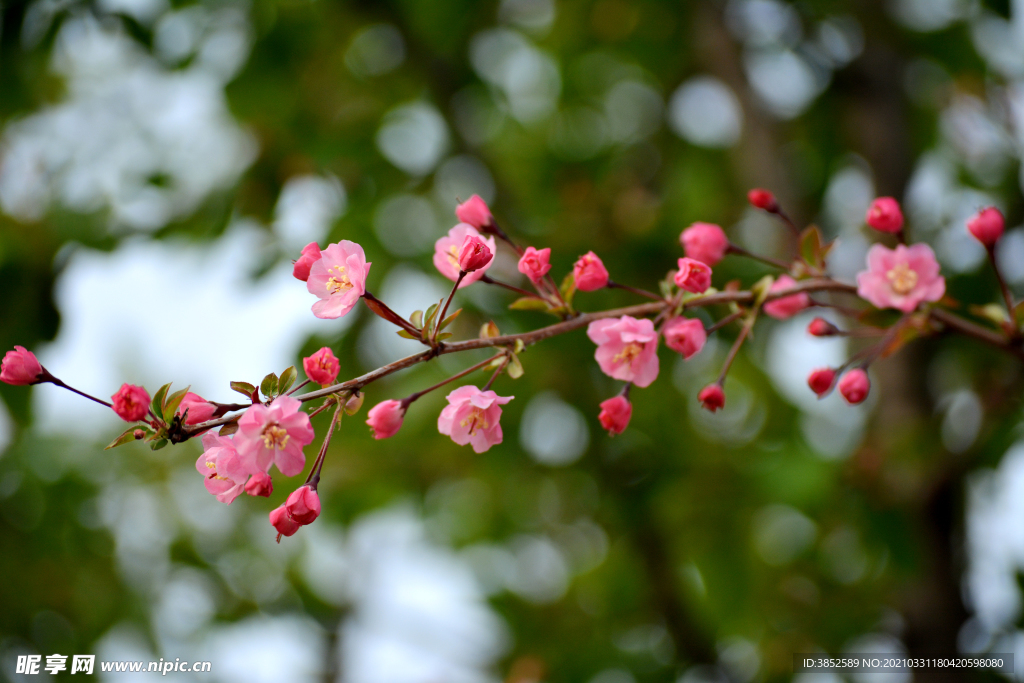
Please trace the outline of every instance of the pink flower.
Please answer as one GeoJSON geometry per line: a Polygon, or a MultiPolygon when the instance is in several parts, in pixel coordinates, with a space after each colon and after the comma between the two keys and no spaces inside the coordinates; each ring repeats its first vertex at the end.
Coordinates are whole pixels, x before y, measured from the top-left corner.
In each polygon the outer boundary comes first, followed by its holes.
{"type": "Polygon", "coordinates": [[[489,227],[493,222],[493,218],[490,210],[485,201],[475,193],[470,199],[458,205],[455,211],[458,220],[462,223],[468,224],[479,230],[489,227]]]}
{"type": "Polygon", "coordinates": [[[307,485],[303,485],[291,493],[284,504],[273,510],[269,515],[271,523],[281,535],[292,536],[301,526],[310,524],[321,514],[321,504],[317,492],[307,485]]]}
{"type": "Polygon", "coordinates": [[[766,211],[773,212],[778,209],[777,201],[772,193],[763,189],[751,189],[747,195],[749,203],[755,207],[766,211]]]}
{"type": "Polygon", "coordinates": [[[722,387],[717,383],[706,386],[698,395],[698,400],[702,403],[702,407],[713,413],[725,406],[725,396],[722,387]]]}
{"type": "Polygon", "coordinates": [[[131,422],[140,420],[146,416],[150,406],[151,398],[143,387],[124,383],[118,392],[111,397],[113,410],[124,420],[131,422]]]}
{"type": "Polygon", "coordinates": [[[37,378],[43,371],[42,367],[33,353],[20,346],[15,346],[14,350],[7,351],[0,366],[0,381],[13,385],[29,385],[37,383],[37,378]]]}
{"type": "Polygon", "coordinates": [[[601,410],[599,414],[598,418],[603,428],[607,430],[611,436],[621,434],[627,427],[631,418],[632,410],[631,403],[623,396],[619,395],[608,399],[600,403],[601,410]]]}
{"type": "Polygon", "coordinates": [[[366,262],[364,251],[360,245],[347,240],[343,240],[338,243],[329,245],[321,254],[321,258],[312,264],[307,282],[307,290],[321,299],[312,305],[312,310],[315,316],[322,319],[335,319],[343,316],[351,310],[365,292],[365,286],[371,263],[366,262]]]}
{"type": "Polygon", "coordinates": [[[836,326],[820,317],[816,317],[809,324],[807,330],[808,334],[818,337],[837,336],[841,332],[836,326]]]}
{"type": "Polygon", "coordinates": [[[252,496],[268,497],[273,493],[272,479],[266,472],[256,471],[251,477],[244,487],[245,492],[252,496]]]}
{"type": "Polygon", "coordinates": [[[460,249],[459,266],[462,271],[469,273],[482,269],[486,269],[490,264],[494,257],[493,251],[489,249],[486,243],[477,236],[467,235],[460,249]]]}
{"type": "Polygon", "coordinates": [[[308,281],[312,265],[316,262],[320,260],[321,256],[320,248],[316,242],[311,242],[302,249],[300,258],[294,262],[293,275],[296,279],[303,281],[308,281]]]}
{"type": "Polygon", "coordinates": [[[867,211],[866,220],[869,226],[881,232],[896,233],[902,229],[904,218],[898,202],[893,197],[879,197],[874,200],[867,211]]]}
{"type": "Polygon", "coordinates": [[[602,371],[613,378],[633,383],[640,388],[649,386],[657,377],[659,370],[659,363],[657,353],[658,335],[651,320],[647,319],[636,319],[627,315],[617,319],[604,319],[591,322],[587,331],[588,337],[598,346],[595,357],[602,371]]]}
{"type": "Polygon", "coordinates": [[[340,363],[329,347],[323,347],[309,357],[303,358],[303,367],[308,379],[323,386],[333,384],[337,377],[340,369],[340,363]]]}
{"type": "Polygon", "coordinates": [[[828,393],[831,389],[835,380],[835,371],[830,368],[821,368],[811,372],[807,380],[808,385],[812,391],[820,397],[828,393]]]}
{"type": "Polygon", "coordinates": [[[687,360],[701,351],[705,345],[707,338],[706,330],[701,320],[679,317],[670,321],[663,330],[666,346],[680,354],[687,360]]]}
{"type": "MultiPolygon", "coordinates": [[[[766,302],[763,307],[764,312],[774,318],[781,320],[789,318],[812,304],[809,295],[804,292],[783,297],[766,302]]],[[[789,289],[797,284],[793,278],[787,275],[781,275],[770,287],[769,292],[773,293],[789,289]]]]}
{"type": "Polygon", "coordinates": [[[857,274],[858,295],[879,308],[895,308],[904,312],[911,312],[923,301],[935,302],[941,299],[945,292],[945,279],[939,274],[940,269],[932,249],[926,244],[915,244],[909,247],[902,244],[891,250],[878,244],[872,246],[867,255],[867,270],[857,274]]]}
{"type": "Polygon", "coordinates": [[[208,491],[216,497],[218,501],[229,504],[241,493],[249,474],[231,439],[226,437],[222,437],[211,431],[203,435],[202,440],[204,452],[196,462],[196,470],[204,476],[204,483],[208,491]]]}
{"type": "Polygon", "coordinates": [[[368,418],[365,422],[371,427],[375,439],[383,439],[393,437],[401,428],[406,410],[401,401],[391,399],[382,402],[373,407],[368,413],[368,418]]]}
{"type": "Polygon", "coordinates": [[[238,422],[238,432],[235,438],[238,451],[250,472],[267,471],[274,463],[285,476],[293,476],[301,472],[305,463],[303,447],[313,441],[314,433],[308,414],[298,411],[302,404],[295,397],[281,395],[268,406],[257,404],[248,409],[238,422]]]}
{"type": "Polygon", "coordinates": [[[724,257],[729,245],[728,239],[720,226],[708,223],[696,222],[681,233],[680,240],[687,256],[702,262],[710,266],[715,266],[724,257]]]}
{"type": "Polygon", "coordinates": [[[187,409],[188,413],[184,423],[187,425],[194,425],[212,419],[216,411],[216,406],[208,402],[200,396],[192,392],[187,392],[182,400],[177,411],[177,415],[184,415],[187,409]]]}
{"type": "Polygon", "coordinates": [[[679,269],[676,273],[674,279],[677,286],[686,291],[699,294],[704,292],[710,287],[712,271],[710,267],[703,262],[689,257],[677,259],[679,269]]]}
{"type": "Polygon", "coordinates": [[[552,266],[549,262],[550,252],[550,248],[546,248],[538,250],[531,246],[528,246],[518,263],[518,271],[530,278],[535,285],[540,283],[542,279],[550,270],[552,266]]]}
{"type": "MultiPolygon", "coordinates": [[[[467,223],[459,223],[450,230],[446,236],[442,237],[435,242],[435,252],[433,258],[434,265],[442,275],[454,282],[458,280],[459,273],[462,269],[460,265],[461,251],[467,236],[481,237],[478,229],[467,223]]],[[[467,274],[459,285],[460,289],[480,279],[493,262],[492,260],[487,266],[467,274]]],[[[496,251],[496,244],[493,236],[482,240],[487,246],[493,255],[496,251]]]]}
{"type": "Polygon", "coordinates": [[[858,404],[864,401],[869,392],[870,384],[867,374],[863,369],[855,368],[845,373],[839,382],[838,387],[841,394],[850,404],[858,404]]]}
{"type": "Polygon", "coordinates": [[[1002,235],[1005,228],[1005,219],[999,210],[992,206],[981,211],[967,222],[968,231],[985,246],[989,248],[993,247],[1002,235]]]}
{"type": "Polygon", "coordinates": [[[446,397],[449,403],[441,412],[438,421],[438,429],[441,434],[450,436],[453,441],[460,445],[471,444],[476,453],[486,452],[491,446],[502,443],[503,437],[500,421],[502,411],[500,406],[510,401],[515,397],[500,397],[493,390],[481,391],[475,386],[461,386],[446,397]]]}
{"type": "Polygon", "coordinates": [[[589,251],[578,259],[574,265],[573,271],[575,286],[579,291],[588,292],[600,289],[607,285],[609,278],[609,274],[602,261],[593,251],[589,251]]]}

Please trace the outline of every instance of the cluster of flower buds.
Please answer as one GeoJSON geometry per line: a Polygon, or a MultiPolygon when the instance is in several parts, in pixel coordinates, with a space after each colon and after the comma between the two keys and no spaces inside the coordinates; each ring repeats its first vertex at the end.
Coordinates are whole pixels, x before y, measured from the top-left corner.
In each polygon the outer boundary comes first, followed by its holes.
{"type": "MultiPolygon", "coordinates": [[[[993,313],[990,320],[1003,328],[1003,337],[976,333],[978,328],[935,306],[945,299],[946,285],[933,250],[926,244],[907,244],[903,214],[897,200],[883,196],[873,201],[864,220],[873,229],[896,237],[896,245],[873,244],[854,287],[827,277],[826,257],[830,248],[814,225],[799,231],[772,193],[758,188],[748,193],[749,204],[778,217],[797,233],[801,249],[791,264],[756,256],[729,242],[721,226],[700,221],[683,230],[679,238],[684,254],[660,284],[660,295],[612,281],[603,261],[591,250],[579,257],[559,286],[552,277],[551,249],[516,245],[496,223],[488,205],[476,194],[456,208],[457,224],[435,242],[433,261],[438,271],[454,284],[447,298],[405,319],[366,291],[370,265],[361,246],[345,239],[321,249],[317,243],[308,244],[294,263],[293,273],[317,299],[311,310],[317,318],[332,319],[347,315],[362,299],[369,310],[399,327],[397,334],[430,347],[420,355],[397,361],[374,373],[378,377],[449,351],[491,347],[496,355],[404,399],[385,399],[368,411],[366,422],[377,440],[397,435],[413,401],[482,368],[495,370],[486,385],[466,384],[451,390],[436,422],[439,433],[482,454],[502,441],[501,408],[515,397],[498,395],[490,386],[504,372],[513,380],[524,372],[519,356],[527,346],[548,336],[585,327],[601,372],[625,384],[618,394],[601,402],[597,419],[612,437],[626,430],[633,414],[629,390],[651,386],[659,374],[658,340],[687,361],[702,351],[710,334],[734,322],[740,327],[717,380],[702,388],[695,398],[711,413],[725,407],[724,379],[760,313],[783,321],[809,308],[833,306],[811,298],[811,293],[828,290],[854,294],[877,309],[894,309],[902,314],[898,321],[878,328],[844,330],[819,315],[806,328],[812,337],[878,336],[882,339],[854,353],[841,368],[817,368],[806,378],[809,389],[822,398],[836,387],[849,404],[863,403],[870,392],[869,364],[937,324],[1001,344],[1023,356],[1016,306],[996,267],[1007,310],[993,313]],[[462,312],[447,313],[457,291],[477,282],[499,286],[522,294],[509,308],[544,311],[560,318],[560,323],[536,332],[502,337],[493,321],[484,325],[476,343],[462,342],[458,349],[445,346],[452,333],[444,331],[462,312]],[[735,282],[715,290],[712,270],[729,254],[757,258],[782,271],[742,291],[735,282]],[[614,312],[580,314],[574,306],[575,293],[620,288],[655,301],[614,312]],[[502,241],[518,255],[518,270],[534,287],[532,292],[487,276],[502,241]],[[707,328],[701,319],[684,315],[691,308],[727,304],[732,311],[707,328]]],[[[307,380],[292,389],[297,373],[294,368],[266,376],[260,386],[232,381],[231,388],[247,397],[248,404],[216,404],[186,389],[171,393],[165,384],[153,397],[142,387],[125,383],[107,402],[68,386],[45,370],[33,353],[18,345],[3,357],[0,380],[17,386],[52,382],[106,406],[132,425],[110,447],[143,439],[155,449],[200,435],[204,451],[195,464],[211,494],[227,504],[243,493],[267,497],[274,491],[269,471],[276,466],[283,476],[294,477],[306,469],[305,447],[315,439],[310,417],[333,406],[335,415],[307,479],[268,515],[281,538],[314,521],[322,511],[317,486],[332,432],[343,414],[354,415],[361,408],[366,377],[336,385],[341,362],[327,346],[302,359],[307,380]],[[324,397],[322,406],[306,414],[303,403],[324,397]],[[322,388],[305,394],[292,395],[311,381],[322,388]]],[[[1001,212],[987,207],[967,222],[967,230],[985,246],[995,268],[994,250],[1006,227],[1001,212]]],[[[845,315],[865,321],[872,308],[860,313],[836,306],[845,315]]]]}

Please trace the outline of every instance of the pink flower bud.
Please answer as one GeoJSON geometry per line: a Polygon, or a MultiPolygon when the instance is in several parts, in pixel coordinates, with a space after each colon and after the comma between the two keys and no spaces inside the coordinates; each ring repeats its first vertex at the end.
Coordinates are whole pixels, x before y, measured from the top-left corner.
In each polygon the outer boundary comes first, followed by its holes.
{"type": "Polygon", "coordinates": [[[712,269],[703,262],[689,257],[677,259],[679,269],[675,275],[674,280],[677,286],[686,291],[699,294],[705,292],[711,284],[712,269]]]}
{"type": "Polygon", "coordinates": [[[996,207],[990,207],[981,211],[968,221],[967,226],[970,233],[987,248],[991,248],[1001,237],[1005,228],[1005,221],[1001,212],[996,207]]]}
{"type": "Polygon", "coordinates": [[[550,248],[546,248],[538,250],[531,246],[527,247],[518,264],[518,270],[529,278],[535,285],[540,283],[542,279],[550,270],[552,266],[549,262],[550,252],[550,248]]]}
{"type": "Polygon", "coordinates": [[[720,226],[708,223],[698,222],[693,224],[681,233],[680,240],[687,256],[702,262],[710,266],[715,266],[724,257],[729,245],[728,239],[720,226]]]}
{"type": "Polygon", "coordinates": [[[323,347],[309,357],[303,358],[303,367],[308,379],[323,386],[333,384],[337,377],[340,369],[340,363],[329,347],[323,347]]]}
{"type": "Polygon", "coordinates": [[[808,334],[817,337],[824,337],[835,336],[841,332],[835,325],[820,317],[816,317],[809,324],[807,330],[808,334]]]}
{"type": "Polygon", "coordinates": [[[904,218],[899,204],[893,197],[879,197],[872,202],[866,214],[866,222],[873,228],[881,232],[896,233],[902,229],[904,218]]]}
{"type": "Polygon", "coordinates": [[[672,320],[665,326],[663,333],[666,345],[671,349],[682,355],[687,360],[701,351],[705,345],[707,336],[703,323],[697,319],[689,319],[680,317],[672,320]]]}
{"type": "Polygon", "coordinates": [[[305,246],[302,250],[300,258],[294,262],[293,275],[296,279],[303,281],[308,281],[311,268],[314,263],[320,260],[321,256],[321,250],[316,242],[311,242],[305,246]]]}
{"type": "Polygon", "coordinates": [[[858,404],[864,401],[869,392],[870,384],[867,374],[863,369],[856,368],[845,373],[839,382],[838,387],[841,394],[850,404],[858,404]]]}
{"type": "Polygon", "coordinates": [[[20,346],[15,346],[14,350],[7,351],[0,366],[0,381],[13,385],[30,385],[38,382],[38,377],[43,371],[42,367],[33,353],[20,346]]]}
{"type": "Polygon", "coordinates": [[[621,434],[627,427],[631,418],[632,410],[631,403],[623,396],[619,395],[608,399],[600,403],[601,410],[598,416],[598,418],[603,428],[607,430],[611,436],[621,434]]]}
{"type": "Polygon", "coordinates": [[[589,251],[578,259],[574,265],[573,271],[575,286],[579,291],[588,292],[600,289],[607,285],[609,278],[609,274],[602,261],[593,251],[589,251]]]}
{"type": "Polygon", "coordinates": [[[270,522],[278,532],[281,535],[290,537],[300,528],[300,524],[290,517],[284,504],[283,504],[269,513],[269,518],[270,522]]]}
{"type": "Polygon", "coordinates": [[[473,272],[487,267],[493,259],[494,255],[490,248],[479,237],[472,235],[467,235],[460,249],[459,264],[461,270],[467,273],[473,272]]]}
{"type": "Polygon", "coordinates": [[[182,400],[177,411],[177,415],[184,415],[187,409],[187,416],[184,422],[187,425],[194,425],[212,419],[216,411],[216,406],[208,402],[200,396],[189,391],[182,400]]]}
{"type": "MultiPolygon", "coordinates": [[[[772,300],[764,304],[763,309],[767,315],[780,320],[787,319],[811,305],[810,296],[804,292],[791,295],[772,300]]],[[[782,275],[770,287],[769,292],[773,293],[789,289],[797,284],[793,278],[787,275],[782,275]]]]}
{"type": "Polygon", "coordinates": [[[375,439],[383,439],[393,437],[401,428],[406,410],[401,401],[391,399],[382,402],[373,407],[368,413],[368,418],[365,422],[371,427],[375,439]]]}
{"type": "Polygon", "coordinates": [[[250,477],[249,481],[245,484],[244,489],[246,493],[253,496],[268,497],[272,494],[273,489],[271,477],[266,472],[258,471],[250,477]]]}
{"type": "Polygon", "coordinates": [[[493,222],[493,218],[490,210],[485,201],[475,193],[470,199],[458,205],[455,211],[457,217],[460,222],[471,225],[479,230],[489,227],[493,222]]]}
{"type": "Polygon", "coordinates": [[[715,412],[719,409],[723,408],[725,404],[725,396],[722,387],[716,383],[706,386],[698,395],[698,400],[702,403],[702,407],[711,412],[715,412]]]}
{"type": "Polygon", "coordinates": [[[811,390],[821,398],[830,391],[835,380],[835,371],[830,368],[822,368],[812,371],[808,377],[807,382],[811,390]]]}
{"type": "Polygon", "coordinates": [[[778,207],[776,199],[772,193],[766,190],[757,188],[749,191],[747,196],[749,203],[755,207],[769,212],[773,212],[777,211],[778,207]]]}
{"type": "Polygon", "coordinates": [[[303,485],[291,493],[286,500],[285,506],[292,518],[301,525],[311,524],[321,514],[321,504],[317,492],[308,485],[303,485]]]}
{"type": "Polygon", "coordinates": [[[123,420],[131,422],[140,420],[147,414],[151,400],[150,396],[143,387],[125,383],[116,394],[111,397],[113,409],[123,420]]]}
{"type": "Polygon", "coordinates": [[[133,431],[133,436],[135,440],[140,440],[145,438],[145,432],[141,429],[137,429],[133,431]]]}

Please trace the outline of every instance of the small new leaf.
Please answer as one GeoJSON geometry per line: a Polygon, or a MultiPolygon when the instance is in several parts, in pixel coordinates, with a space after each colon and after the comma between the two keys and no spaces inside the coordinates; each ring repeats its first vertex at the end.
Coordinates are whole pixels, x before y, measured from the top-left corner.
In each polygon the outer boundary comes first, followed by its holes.
{"type": "Polygon", "coordinates": [[[231,389],[245,396],[246,398],[253,399],[253,395],[257,390],[255,386],[249,383],[238,381],[233,381],[229,383],[231,389]]]}
{"type": "Polygon", "coordinates": [[[507,373],[510,378],[517,379],[524,374],[524,369],[517,355],[513,353],[510,358],[507,368],[507,373]]]}
{"type": "Polygon", "coordinates": [[[1007,315],[1002,306],[994,303],[990,303],[982,306],[976,305],[969,306],[969,310],[972,314],[990,321],[1000,326],[1005,325],[1008,321],[1007,315]]]}
{"type": "Polygon", "coordinates": [[[168,445],[168,441],[166,438],[162,438],[151,443],[150,446],[153,451],[159,450],[163,448],[168,445]]]}
{"type": "Polygon", "coordinates": [[[162,409],[162,414],[165,421],[170,422],[174,417],[181,402],[191,387],[186,388],[178,391],[166,397],[162,409]]]}
{"type": "Polygon", "coordinates": [[[135,441],[134,432],[140,427],[132,426],[127,429],[107,446],[104,450],[108,450],[125,444],[131,441],[135,441]]]}
{"type": "Polygon", "coordinates": [[[219,431],[219,436],[230,436],[238,431],[239,427],[237,422],[231,422],[223,425],[219,431]]]}
{"type": "Polygon", "coordinates": [[[548,302],[543,299],[536,297],[523,297],[516,300],[509,305],[509,309],[514,310],[537,310],[546,311],[550,308],[548,302]]]}
{"type": "Polygon", "coordinates": [[[576,291],[576,286],[574,274],[570,271],[563,280],[560,287],[560,293],[566,305],[571,308],[574,295],[576,291]]]}
{"type": "Polygon", "coordinates": [[[438,334],[437,339],[439,341],[443,341],[454,336],[453,333],[445,332],[443,333],[438,334]]]}
{"type": "Polygon", "coordinates": [[[410,316],[410,320],[414,326],[418,328],[422,328],[424,315],[422,310],[417,310],[410,316]]]}
{"type": "Polygon", "coordinates": [[[417,335],[414,335],[404,329],[396,330],[397,335],[406,339],[419,340],[421,337],[417,335]]]}
{"type": "Polygon", "coordinates": [[[817,227],[812,225],[805,229],[800,236],[800,254],[804,261],[809,265],[817,268],[823,265],[821,259],[823,247],[823,239],[820,231],[817,227]]]}
{"type": "Polygon", "coordinates": [[[163,409],[164,399],[172,383],[167,383],[158,389],[151,402],[151,409],[154,415],[159,416],[163,415],[163,409]]]}
{"type": "Polygon", "coordinates": [[[443,320],[439,323],[438,330],[443,330],[453,322],[461,313],[463,309],[460,308],[453,313],[449,315],[443,320]]]}
{"type": "Polygon", "coordinates": [[[480,338],[483,339],[494,338],[500,336],[500,332],[498,327],[492,320],[482,326],[480,332],[480,338]]]}
{"type": "Polygon", "coordinates": [[[278,378],[276,374],[270,372],[262,381],[260,387],[261,392],[268,398],[275,396],[277,392],[278,378]]]}
{"type": "Polygon", "coordinates": [[[281,395],[285,393],[290,389],[297,377],[297,372],[294,366],[290,366],[281,373],[278,383],[278,391],[281,395]]]}

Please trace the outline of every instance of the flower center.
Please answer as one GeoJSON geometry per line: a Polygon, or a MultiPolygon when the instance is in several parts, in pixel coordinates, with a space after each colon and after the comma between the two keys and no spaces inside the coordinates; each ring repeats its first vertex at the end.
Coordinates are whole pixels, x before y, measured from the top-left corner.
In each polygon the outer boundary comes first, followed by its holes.
{"type": "Polygon", "coordinates": [[[288,442],[290,437],[286,429],[283,428],[275,423],[273,423],[265,428],[262,433],[262,438],[266,448],[271,450],[278,449],[284,449],[288,442]]]}
{"type": "Polygon", "coordinates": [[[459,261],[461,255],[461,251],[460,247],[456,245],[451,245],[448,250],[449,253],[448,258],[451,265],[457,270],[461,269],[459,261]]]}
{"type": "Polygon", "coordinates": [[[887,278],[893,291],[897,294],[902,295],[908,295],[918,283],[918,274],[905,263],[900,263],[890,270],[887,274],[887,278]]]}
{"type": "Polygon", "coordinates": [[[336,265],[329,269],[327,273],[336,272],[336,276],[332,275],[327,282],[327,288],[330,294],[337,294],[352,289],[354,285],[351,282],[349,278],[345,273],[346,266],[336,265]]]}
{"type": "Polygon", "coordinates": [[[482,409],[474,407],[471,411],[459,424],[463,427],[469,426],[469,434],[473,435],[477,429],[486,429],[490,426],[482,409]]]}
{"type": "Polygon", "coordinates": [[[634,359],[638,357],[643,350],[643,346],[637,342],[631,342],[624,347],[622,351],[614,356],[612,360],[616,363],[632,363],[634,359]]]}

